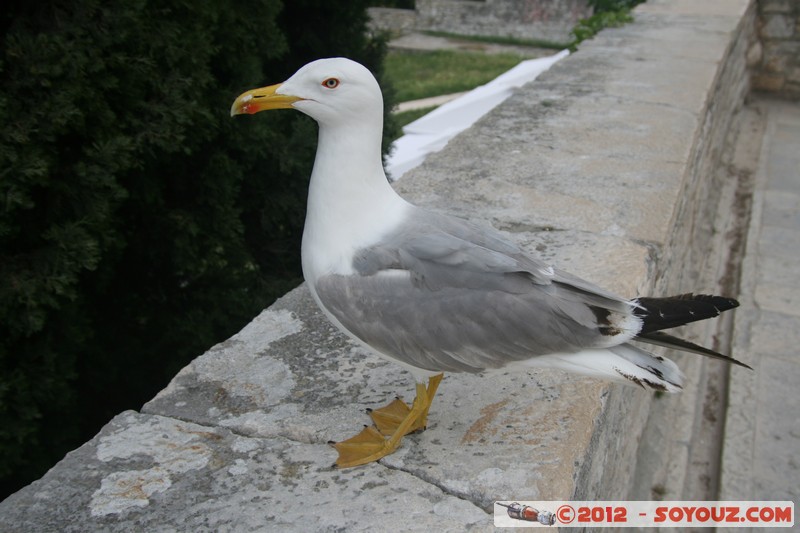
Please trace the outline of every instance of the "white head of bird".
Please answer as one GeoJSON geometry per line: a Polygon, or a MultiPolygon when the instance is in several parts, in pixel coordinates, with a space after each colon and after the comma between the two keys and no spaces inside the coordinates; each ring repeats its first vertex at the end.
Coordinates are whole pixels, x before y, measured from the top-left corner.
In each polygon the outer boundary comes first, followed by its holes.
{"type": "Polygon", "coordinates": [[[388,182],[383,169],[381,148],[383,119],[383,101],[380,87],[368,68],[344,57],[316,60],[304,66],[283,83],[245,92],[235,100],[230,115],[252,114],[271,109],[296,109],[315,119],[319,125],[319,140],[309,188],[308,205],[302,249],[304,275],[308,280],[327,272],[348,272],[352,267],[349,257],[355,246],[368,246],[380,233],[382,227],[391,227],[402,217],[409,204],[396,194],[388,182]]]}
{"type": "Polygon", "coordinates": [[[368,120],[374,122],[376,118],[381,122],[377,127],[382,128],[383,104],[381,89],[371,72],[361,64],[345,58],[329,58],[315,61],[304,66],[283,83],[245,92],[237,98],[231,109],[231,115],[244,114],[251,114],[270,109],[292,108],[301,111],[316,120],[321,126],[368,120]]]}

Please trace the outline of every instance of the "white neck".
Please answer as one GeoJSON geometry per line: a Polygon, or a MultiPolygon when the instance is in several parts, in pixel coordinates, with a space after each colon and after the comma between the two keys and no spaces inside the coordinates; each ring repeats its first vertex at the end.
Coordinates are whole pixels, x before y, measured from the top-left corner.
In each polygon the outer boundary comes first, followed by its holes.
{"type": "Polygon", "coordinates": [[[352,272],[352,252],[373,243],[398,223],[408,205],[390,186],[383,170],[381,154],[381,136],[382,122],[371,124],[354,122],[349,124],[320,125],[318,146],[310,183],[307,210],[302,247],[303,270],[306,280],[313,284],[318,277],[327,273],[348,274],[352,272]]]}

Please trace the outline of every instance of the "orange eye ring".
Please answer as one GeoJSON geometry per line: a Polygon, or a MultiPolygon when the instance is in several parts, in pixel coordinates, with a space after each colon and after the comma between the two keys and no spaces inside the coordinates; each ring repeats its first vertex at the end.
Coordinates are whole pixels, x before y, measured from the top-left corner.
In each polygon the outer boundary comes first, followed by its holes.
{"type": "Polygon", "coordinates": [[[337,78],[328,78],[323,81],[322,84],[325,88],[331,89],[335,89],[339,86],[340,82],[337,78]]]}

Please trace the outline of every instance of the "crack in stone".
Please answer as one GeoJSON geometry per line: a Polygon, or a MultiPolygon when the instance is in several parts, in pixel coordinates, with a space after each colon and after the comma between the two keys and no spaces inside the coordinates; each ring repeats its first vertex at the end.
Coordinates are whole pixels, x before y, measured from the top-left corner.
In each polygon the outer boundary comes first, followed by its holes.
{"type": "MultiPolygon", "coordinates": [[[[493,516],[492,502],[489,503],[488,507],[484,507],[479,500],[473,500],[467,494],[457,491],[452,490],[442,483],[430,476],[426,476],[419,472],[406,468],[386,463],[379,460],[376,464],[388,469],[405,473],[414,477],[425,483],[435,487],[441,491],[445,495],[454,497],[469,503],[484,513],[489,516],[493,516]]],[[[234,427],[212,425],[183,417],[142,411],[141,414],[156,416],[193,424],[211,429],[223,429],[228,431],[233,435],[240,437],[254,439],[260,439],[281,438],[288,441],[303,444],[322,445],[327,443],[320,440],[321,441],[311,441],[295,438],[287,434],[276,434],[273,436],[251,435],[244,432],[234,427]]]]}
{"type": "Polygon", "coordinates": [[[410,469],[394,465],[379,461],[379,464],[389,469],[406,473],[424,482],[437,488],[446,495],[454,497],[469,503],[487,515],[493,516],[493,503],[490,503],[488,508],[483,506],[480,501],[476,501],[472,499],[466,494],[450,489],[440,482],[429,476],[425,476],[420,472],[416,472],[410,469]]]}

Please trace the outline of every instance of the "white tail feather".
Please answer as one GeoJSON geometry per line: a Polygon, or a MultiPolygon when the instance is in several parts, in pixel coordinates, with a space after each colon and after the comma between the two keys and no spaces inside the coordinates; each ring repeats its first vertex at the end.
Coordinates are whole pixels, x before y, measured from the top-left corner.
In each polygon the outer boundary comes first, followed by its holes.
{"type": "Polygon", "coordinates": [[[682,388],[683,376],[676,364],[669,359],[655,356],[645,351],[628,344],[623,344],[606,349],[589,350],[572,354],[554,354],[537,357],[519,363],[524,367],[555,368],[591,377],[629,384],[635,384],[647,389],[670,392],[679,392],[682,388]]]}

